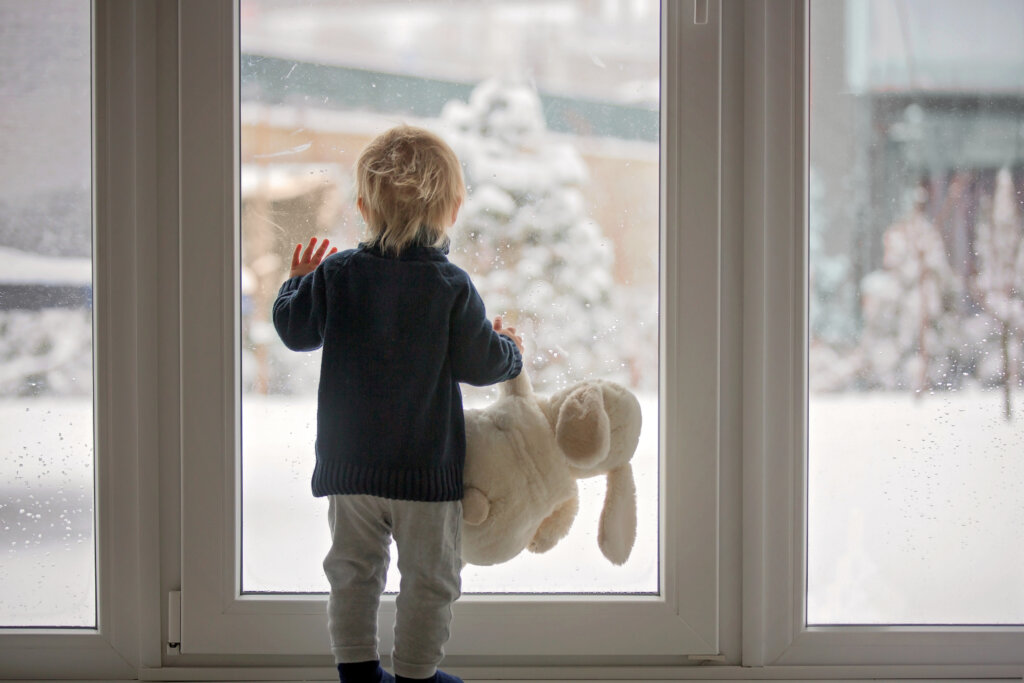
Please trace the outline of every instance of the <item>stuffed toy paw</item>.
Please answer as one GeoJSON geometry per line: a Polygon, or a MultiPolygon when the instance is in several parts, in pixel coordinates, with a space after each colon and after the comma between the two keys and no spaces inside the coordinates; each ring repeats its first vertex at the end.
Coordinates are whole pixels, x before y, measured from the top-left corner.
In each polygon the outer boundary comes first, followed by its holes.
{"type": "Polygon", "coordinates": [[[502,384],[500,400],[485,409],[465,411],[467,450],[464,480],[462,552],[465,563],[488,565],[509,561],[524,549],[537,553],[548,551],[569,532],[578,509],[578,479],[602,475],[607,477],[607,490],[598,530],[598,546],[607,559],[617,565],[625,563],[631,553],[636,533],[636,491],[630,461],[636,449],[641,429],[641,410],[637,398],[623,386],[599,379],[582,382],[546,398],[535,395],[525,370],[518,377],[502,384]]]}

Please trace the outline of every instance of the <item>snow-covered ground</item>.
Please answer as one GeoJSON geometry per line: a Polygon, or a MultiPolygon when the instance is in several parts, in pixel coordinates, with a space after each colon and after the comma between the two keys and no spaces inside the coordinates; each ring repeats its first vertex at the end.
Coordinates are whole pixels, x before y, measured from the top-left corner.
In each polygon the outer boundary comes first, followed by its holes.
{"type": "Polygon", "coordinates": [[[44,399],[0,399],[0,626],[95,626],[95,576],[93,520],[93,432],[92,405],[89,399],[48,397],[44,399]]]}
{"type": "MultiPolygon", "coordinates": [[[[973,391],[928,396],[919,401],[902,394],[814,396],[810,408],[809,452],[809,622],[814,623],[1024,623],[1024,543],[1024,429],[1019,422],[1003,421],[999,393],[973,391]]],[[[91,406],[78,398],[0,400],[0,550],[0,623],[22,625],[91,624],[94,612],[91,507],[91,406]]],[[[326,504],[308,493],[314,408],[310,399],[249,398],[245,415],[244,579],[247,590],[323,591],[320,561],[327,547],[326,504]]],[[[644,400],[647,429],[635,460],[640,497],[640,534],[631,560],[622,568],[612,567],[596,549],[595,532],[603,488],[600,480],[583,481],[583,505],[570,536],[547,555],[525,554],[504,566],[465,568],[465,591],[652,591],[657,585],[655,426],[653,400],[644,400]]]]}
{"type": "MultiPolygon", "coordinates": [[[[315,399],[298,399],[287,397],[248,397],[243,404],[243,588],[252,591],[327,591],[321,562],[329,547],[326,500],[311,497],[312,445],[315,428],[315,399]]],[[[638,535],[630,560],[618,568],[600,554],[596,541],[599,516],[604,497],[604,477],[581,480],[580,510],[569,535],[548,553],[536,555],[526,552],[506,564],[488,567],[467,566],[463,572],[463,592],[540,592],[547,593],[604,592],[657,593],[658,587],[657,466],[657,400],[649,396],[642,400],[644,427],[633,463],[638,492],[638,535]]],[[[387,589],[394,592],[398,587],[399,575],[393,561],[387,589]]]]}
{"type": "Polygon", "coordinates": [[[808,524],[809,623],[1024,623],[1024,416],[1008,422],[1002,418],[1001,390],[933,394],[916,401],[910,394],[854,394],[813,396],[809,406],[808,524]]]}

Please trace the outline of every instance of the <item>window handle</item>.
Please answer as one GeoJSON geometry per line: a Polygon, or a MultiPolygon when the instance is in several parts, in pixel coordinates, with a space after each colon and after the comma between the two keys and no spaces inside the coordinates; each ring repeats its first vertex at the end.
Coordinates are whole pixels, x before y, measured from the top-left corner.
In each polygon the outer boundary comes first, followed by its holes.
{"type": "Polygon", "coordinates": [[[694,16],[693,23],[696,25],[704,25],[708,23],[708,0],[695,0],[694,9],[694,16]]]}

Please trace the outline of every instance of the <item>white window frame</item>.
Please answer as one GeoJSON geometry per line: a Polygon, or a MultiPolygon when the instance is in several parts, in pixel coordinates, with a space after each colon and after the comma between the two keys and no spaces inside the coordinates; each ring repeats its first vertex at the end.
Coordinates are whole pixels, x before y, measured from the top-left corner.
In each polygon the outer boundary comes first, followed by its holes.
{"type": "Polygon", "coordinates": [[[1024,627],[925,627],[901,626],[812,627],[806,625],[806,432],[807,379],[806,318],[808,48],[809,17],[806,2],[791,0],[749,2],[746,20],[746,186],[744,318],[744,470],[743,665],[803,671],[828,670],[831,675],[865,666],[909,676],[1020,677],[1024,671],[1024,627]]]}
{"type": "MultiPolygon", "coordinates": [[[[451,665],[493,657],[535,658],[718,655],[718,573],[719,324],[717,300],[720,263],[717,202],[699,201],[718,194],[718,2],[712,2],[709,23],[694,23],[695,0],[668,3],[663,27],[664,111],[675,111],[692,120],[688,128],[663,115],[664,176],[662,182],[663,250],[661,446],[661,570],[662,596],[519,597],[466,595],[456,604],[452,638],[446,649],[451,665]],[[677,332],[692,326],[706,333],[690,335],[677,332]],[[680,390],[683,386],[703,386],[702,394],[680,390]],[[678,67],[700,62],[701,70],[678,67]],[[677,220],[686,205],[689,220],[677,220]]],[[[182,379],[182,405],[183,501],[181,654],[310,655],[328,653],[324,596],[241,595],[240,586],[239,481],[237,291],[237,36],[235,2],[219,1],[180,4],[181,223],[182,379]]],[[[381,651],[389,652],[394,610],[394,597],[384,596],[380,620],[381,651]]]]}
{"type": "Polygon", "coordinates": [[[157,305],[160,271],[157,267],[156,145],[152,131],[155,121],[156,48],[151,39],[158,15],[154,5],[97,0],[92,7],[92,130],[94,342],[94,408],[96,588],[97,628],[67,629],[0,629],[0,679],[31,678],[134,679],[141,668],[160,666],[158,585],[159,536],[153,532],[159,512],[157,401],[158,310],[157,305]],[[140,631],[140,625],[148,621],[157,631],[140,631]]]}

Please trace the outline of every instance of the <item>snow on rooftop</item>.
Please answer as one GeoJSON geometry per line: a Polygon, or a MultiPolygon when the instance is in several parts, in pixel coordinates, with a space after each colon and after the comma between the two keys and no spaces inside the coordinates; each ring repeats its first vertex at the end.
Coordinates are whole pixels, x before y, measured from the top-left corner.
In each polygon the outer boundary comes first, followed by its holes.
{"type": "Polygon", "coordinates": [[[271,165],[244,164],[240,176],[240,189],[242,198],[246,199],[254,195],[259,195],[271,201],[279,201],[291,199],[308,193],[327,183],[338,185],[344,175],[337,164],[278,164],[271,165]]]}
{"type": "Polygon", "coordinates": [[[0,247],[0,284],[33,284],[56,285],[91,286],[92,282],[92,263],[90,258],[80,257],[57,257],[27,252],[7,247],[0,247]]]}

